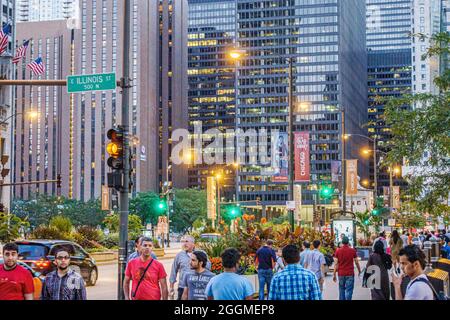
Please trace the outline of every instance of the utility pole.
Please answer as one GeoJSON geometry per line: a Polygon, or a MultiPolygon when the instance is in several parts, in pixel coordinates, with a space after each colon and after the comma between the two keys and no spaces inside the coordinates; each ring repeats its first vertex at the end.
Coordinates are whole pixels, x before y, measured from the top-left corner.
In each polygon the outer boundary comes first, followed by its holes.
{"type": "Polygon", "coordinates": [[[374,206],[376,206],[377,196],[378,192],[377,191],[377,153],[377,144],[376,135],[375,133],[373,140],[373,152],[374,170],[374,206]]]}
{"type": "Polygon", "coordinates": [[[341,154],[342,162],[341,160],[342,170],[342,192],[343,196],[342,199],[343,203],[342,204],[344,214],[346,211],[346,167],[345,150],[346,146],[345,139],[345,114],[343,107],[344,108],[342,105],[341,110],[341,116],[342,138],[342,150],[341,154]]]}
{"type": "Polygon", "coordinates": [[[123,27],[124,32],[123,55],[123,76],[120,81],[120,86],[122,89],[122,110],[121,108],[122,119],[121,117],[123,132],[123,175],[122,179],[123,183],[122,188],[119,193],[119,206],[120,218],[119,241],[119,254],[118,273],[119,277],[118,282],[118,300],[124,300],[123,281],[124,283],[127,254],[128,228],[129,200],[129,183],[130,161],[129,138],[128,134],[129,128],[129,92],[130,84],[129,71],[130,29],[131,0],[124,0],[124,23],[123,27]]]}
{"type": "MultiPolygon", "coordinates": [[[[294,201],[293,193],[294,185],[294,143],[293,122],[294,122],[293,109],[293,58],[289,56],[289,79],[288,83],[289,88],[288,103],[289,112],[288,119],[288,124],[289,146],[289,165],[288,186],[289,192],[288,201],[294,201]]],[[[289,213],[290,217],[291,232],[294,230],[294,211],[291,209],[289,213]]]]}

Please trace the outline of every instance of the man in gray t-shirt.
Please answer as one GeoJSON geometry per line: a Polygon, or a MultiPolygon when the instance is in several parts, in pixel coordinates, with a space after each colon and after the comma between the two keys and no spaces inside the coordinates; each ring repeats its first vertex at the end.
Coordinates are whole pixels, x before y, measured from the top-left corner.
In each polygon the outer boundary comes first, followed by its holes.
{"type": "Polygon", "coordinates": [[[180,283],[180,287],[184,288],[182,300],[206,300],[207,298],[205,292],[205,290],[209,282],[209,281],[216,275],[205,268],[208,260],[207,255],[202,251],[194,251],[191,256],[191,260],[190,265],[192,271],[185,273],[180,283]]]}

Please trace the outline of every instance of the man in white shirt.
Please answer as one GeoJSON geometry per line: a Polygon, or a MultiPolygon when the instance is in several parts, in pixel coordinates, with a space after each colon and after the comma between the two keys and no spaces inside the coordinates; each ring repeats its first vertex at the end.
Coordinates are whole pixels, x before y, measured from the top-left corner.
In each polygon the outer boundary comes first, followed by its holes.
{"type": "Polygon", "coordinates": [[[424,273],[424,269],[426,264],[424,252],[416,245],[409,245],[399,251],[400,263],[404,274],[400,275],[392,274],[392,279],[394,286],[396,300],[434,300],[434,294],[426,275],[424,273]],[[401,288],[402,279],[405,275],[409,276],[411,280],[407,287],[405,296],[402,295],[401,288]]]}
{"type": "Polygon", "coordinates": [[[406,230],[404,230],[401,236],[401,238],[403,242],[403,248],[407,246],[408,244],[408,235],[410,234],[407,234],[406,230]]]}

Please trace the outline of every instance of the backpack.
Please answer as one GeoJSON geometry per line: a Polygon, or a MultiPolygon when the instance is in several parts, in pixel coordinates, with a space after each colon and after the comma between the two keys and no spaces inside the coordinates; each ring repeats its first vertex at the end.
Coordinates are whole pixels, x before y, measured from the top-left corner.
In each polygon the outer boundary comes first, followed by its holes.
{"type": "Polygon", "coordinates": [[[433,300],[441,300],[446,301],[450,300],[442,291],[438,293],[428,279],[423,278],[419,278],[413,281],[416,282],[421,282],[425,283],[429,286],[433,293],[435,299],[433,300]]]}

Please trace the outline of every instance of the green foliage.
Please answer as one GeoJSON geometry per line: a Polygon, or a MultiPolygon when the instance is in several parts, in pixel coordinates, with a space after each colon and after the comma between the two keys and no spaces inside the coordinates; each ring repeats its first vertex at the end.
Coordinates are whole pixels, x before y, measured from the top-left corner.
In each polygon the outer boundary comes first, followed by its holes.
{"type": "Polygon", "coordinates": [[[174,192],[175,196],[173,209],[175,210],[171,218],[172,222],[171,225],[174,229],[182,233],[185,233],[192,230],[193,224],[197,219],[206,219],[207,208],[206,195],[206,190],[190,189],[175,189],[174,192]]]}
{"type": "Polygon", "coordinates": [[[49,226],[54,227],[64,234],[69,234],[72,232],[73,226],[71,221],[69,218],[62,216],[56,216],[52,218],[49,223],[49,226]]]}
{"type": "Polygon", "coordinates": [[[29,223],[26,219],[22,219],[13,214],[9,213],[0,213],[0,242],[6,243],[18,239],[20,235],[20,231],[25,229],[29,227],[29,223]]]}
{"type": "Polygon", "coordinates": [[[84,248],[99,248],[99,249],[103,247],[101,243],[100,242],[101,237],[101,233],[96,229],[90,226],[79,226],[76,230],[72,235],[72,238],[73,236],[75,242],[76,242],[84,248]]]}
{"type": "Polygon", "coordinates": [[[356,219],[356,225],[360,232],[364,234],[365,238],[368,238],[370,235],[370,228],[373,224],[373,217],[368,210],[364,212],[357,212],[355,213],[356,219]]]}
{"type": "Polygon", "coordinates": [[[48,226],[43,224],[39,226],[33,230],[30,236],[31,239],[39,239],[60,240],[72,240],[72,238],[68,239],[68,235],[62,232],[55,227],[53,226],[48,226]]]}
{"type": "MultiPolygon", "coordinates": [[[[141,235],[142,231],[142,223],[141,219],[138,215],[132,214],[130,214],[128,218],[128,227],[129,239],[131,239],[135,238],[140,235],[141,235]]],[[[111,214],[108,214],[105,218],[103,222],[107,228],[108,228],[111,233],[118,233],[119,231],[119,227],[120,223],[119,214],[115,213],[111,214]]]]}
{"type": "MultiPolygon", "coordinates": [[[[392,138],[388,146],[390,150],[384,164],[388,165],[406,162],[410,166],[417,166],[421,168],[407,178],[409,185],[407,195],[421,213],[427,212],[437,216],[449,211],[449,207],[444,203],[450,192],[450,93],[450,71],[447,63],[443,63],[444,71],[433,80],[440,92],[436,94],[427,93],[423,94],[407,95],[400,98],[394,98],[388,101],[385,117],[386,122],[391,128],[392,138]],[[425,150],[429,152],[429,158],[425,160],[423,156],[425,150]],[[412,108],[405,108],[405,106],[412,106],[412,108]]],[[[443,62],[449,57],[450,35],[447,31],[431,36],[431,46],[423,57],[435,59],[441,58],[443,62]]],[[[426,37],[419,33],[418,37],[426,37]]]]}
{"type": "Polygon", "coordinates": [[[130,201],[130,213],[139,217],[143,223],[151,223],[152,225],[156,225],[160,215],[165,214],[165,212],[159,208],[160,199],[158,194],[154,192],[148,191],[150,192],[141,192],[137,194],[137,196],[130,201]]]}
{"type": "Polygon", "coordinates": [[[113,248],[118,247],[119,241],[119,233],[111,233],[107,235],[103,235],[99,242],[101,245],[109,249],[113,248]]]}
{"type": "Polygon", "coordinates": [[[32,229],[42,224],[46,225],[54,216],[63,216],[69,218],[73,225],[77,226],[82,225],[97,226],[101,224],[107,212],[101,211],[100,200],[90,200],[86,202],[66,198],[40,194],[38,194],[34,199],[26,200],[13,200],[11,211],[19,217],[23,218],[27,217],[32,229]]]}

